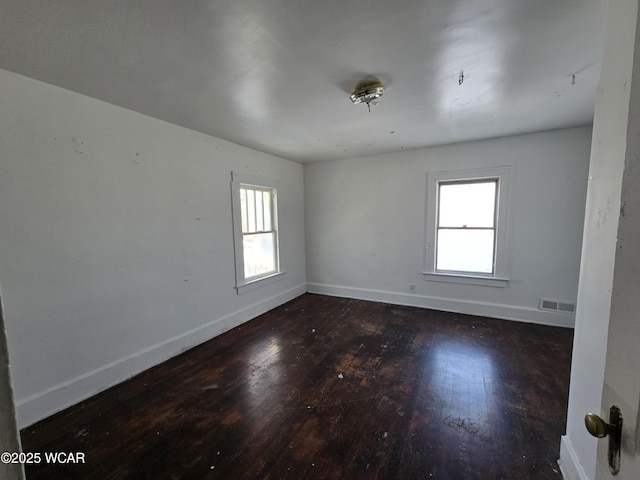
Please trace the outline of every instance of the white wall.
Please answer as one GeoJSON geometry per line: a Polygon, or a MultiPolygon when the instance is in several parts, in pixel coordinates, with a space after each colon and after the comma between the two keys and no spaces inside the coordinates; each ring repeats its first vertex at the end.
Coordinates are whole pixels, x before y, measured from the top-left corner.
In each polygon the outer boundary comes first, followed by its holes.
{"type": "Polygon", "coordinates": [[[540,297],[572,301],[576,300],[590,146],[591,128],[584,127],[573,129],[475,142],[336,162],[305,164],[305,206],[308,291],[391,302],[550,324],[573,326],[573,315],[543,312],[537,309],[540,297]],[[512,165],[508,233],[509,252],[508,269],[510,281],[506,288],[440,283],[423,280],[426,176],[429,171],[459,170],[512,165]],[[416,284],[416,294],[409,294],[409,284],[416,284]]]}
{"type": "Polygon", "coordinates": [[[0,274],[19,423],[23,427],[305,292],[303,166],[217,139],[5,71],[0,71],[0,274]],[[231,217],[230,170],[266,175],[279,181],[278,189],[282,269],[287,271],[282,280],[239,296],[234,290],[234,262],[231,217]]]}
{"type": "Polygon", "coordinates": [[[605,365],[618,226],[620,213],[620,200],[627,142],[627,132],[638,0],[610,0],[608,4],[608,15],[601,75],[596,101],[585,217],[583,246],[578,295],[566,435],[562,437],[560,461],[566,480],[595,479],[597,440],[586,433],[583,416],[589,412],[600,413],[605,365]]]}

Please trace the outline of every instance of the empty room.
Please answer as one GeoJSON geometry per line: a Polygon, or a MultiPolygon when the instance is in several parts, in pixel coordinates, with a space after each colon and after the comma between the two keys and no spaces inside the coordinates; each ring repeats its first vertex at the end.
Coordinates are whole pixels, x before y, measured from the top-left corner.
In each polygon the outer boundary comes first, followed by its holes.
{"type": "Polygon", "coordinates": [[[640,50],[637,38],[638,0],[462,0],[354,1],[0,0],[0,479],[563,479],[567,480],[636,479],[640,476],[640,323],[634,319],[640,307],[640,50]]]}

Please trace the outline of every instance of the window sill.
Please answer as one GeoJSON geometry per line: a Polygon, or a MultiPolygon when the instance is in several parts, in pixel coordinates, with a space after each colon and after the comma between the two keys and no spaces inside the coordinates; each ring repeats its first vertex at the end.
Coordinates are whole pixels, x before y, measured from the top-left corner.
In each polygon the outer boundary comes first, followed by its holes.
{"type": "Polygon", "coordinates": [[[507,278],[490,277],[478,275],[448,274],[450,273],[422,272],[424,280],[429,281],[474,285],[504,288],[508,285],[509,279],[507,278]]]}
{"type": "Polygon", "coordinates": [[[270,275],[253,280],[248,281],[241,285],[238,285],[235,287],[238,295],[254,290],[268,284],[270,284],[280,280],[284,275],[285,272],[277,272],[270,275]]]}

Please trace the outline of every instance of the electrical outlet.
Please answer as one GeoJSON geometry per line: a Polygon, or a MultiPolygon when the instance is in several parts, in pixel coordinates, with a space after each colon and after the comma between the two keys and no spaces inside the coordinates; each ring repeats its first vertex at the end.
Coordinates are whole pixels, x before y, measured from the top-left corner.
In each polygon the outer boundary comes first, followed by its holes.
{"type": "Polygon", "coordinates": [[[416,292],[416,288],[415,284],[409,284],[409,292],[414,293],[416,292]]]}

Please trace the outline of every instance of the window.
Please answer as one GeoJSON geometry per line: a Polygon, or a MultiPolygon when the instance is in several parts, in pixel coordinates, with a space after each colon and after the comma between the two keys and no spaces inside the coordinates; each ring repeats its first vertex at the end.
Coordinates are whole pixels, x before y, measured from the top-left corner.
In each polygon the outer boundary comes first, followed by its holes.
{"type": "Polygon", "coordinates": [[[429,174],[428,179],[427,218],[427,235],[425,275],[428,280],[432,280],[495,286],[506,286],[506,220],[509,167],[494,168],[459,172],[441,172],[429,174]]]}
{"type": "Polygon", "coordinates": [[[232,175],[234,238],[236,262],[236,287],[239,293],[250,285],[255,287],[264,280],[272,278],[280,273],[277,222],[277,190],[267,180],[247,175],[232,175]]]}
{"type": "Polygon", "coordinates": [[[436,258],[435,271],[441,271],[494,274],[496,197],[498,180],[494,178],[485,180],[442,182],[438,183],[436,248],[436,258]]]}

